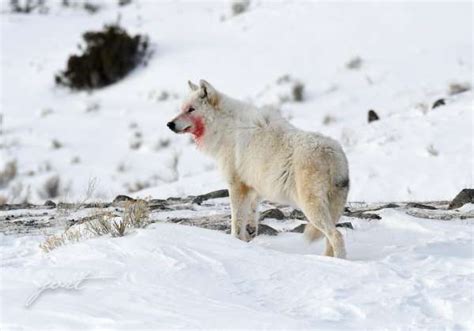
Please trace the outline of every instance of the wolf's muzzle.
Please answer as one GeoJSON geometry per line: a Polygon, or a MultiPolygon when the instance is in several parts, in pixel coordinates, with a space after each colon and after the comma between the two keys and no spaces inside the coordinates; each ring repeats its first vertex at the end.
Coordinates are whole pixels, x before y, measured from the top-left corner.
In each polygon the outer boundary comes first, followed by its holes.
{"type": "Polygon", "coordinates": [[[176,126],[174,122],[168,122],[167,125],[168,128],[174,132],[176,132],[176,126]]]}

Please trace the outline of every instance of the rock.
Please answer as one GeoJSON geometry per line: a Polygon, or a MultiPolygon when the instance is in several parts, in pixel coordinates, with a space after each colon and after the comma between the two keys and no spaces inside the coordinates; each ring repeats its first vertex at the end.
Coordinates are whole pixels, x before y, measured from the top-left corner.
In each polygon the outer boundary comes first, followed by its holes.
{"type": "Polygon", "coordinates": [[[374,110],[369,110],[368,115],[368,123],[372,123],[371,122],[379,120],[379,116],[378,115],[374,110]]]}
{"type": "Polygon", "coordinates": [[[349,217],[360,218],[360,219],[379,220],[383,218],[377,214],[364,212],[365,211],[357,211],[353,212],[349,211],[350,212],[345,211],[344,214],[345,216],[349,217]]]}
{"type": "Polygon", "coordinates": [[[169,202],[170,201],[176,201],[180,202],[178,201],[183,201],[183,198],[179,197],[169,197],[165,200],[169,202]]]}
{"type": "Polygon", "coordinates": [[[350,222],[340,222],[342,223],[338,223],[337,222],[336,227],[348,228],[353,230],[354,229],[352,223],[350,222]]]}
{"type": "Polygon", "coordinates": [[[459,208],[468,203],[474,203],[474,189],[464,189],[460,192],[456,196],[449,205],[447,209],[455,209],[459,208]]]}
{"type": "Polygon", "coordinates": [[[155,210],[168,210],[171,209],[167,207],[167,202],[166,200],[158,199],[153,199],[149,201],[148,202],[148,207],[150,211],[155,210]]]}
{"type": "Polygon", "coordinates": [[[295,209],[290,213],[289,218],[291,219],[306,220],[306,218],[303,212],[299,210],[295,209]]]}
{"type": "Polygon", "coordinates": [[[219,198],[228,197],[229,195],[229,193],[227,189],[221,189],[223,190],[219,190],[207,193],[208,194],[199,195],[194,198],[192,202],[196,204],[201,205],[201,203],[207,200],[219,198]]]}
{"type": "Polygon", "coordinates": [[[259,218],[260,221],[264,219],[270,218],[280,220],[285,219],[285,215],[283,213],[280,209],[274,208],[275,209],[270,209],[263,212],[261,214],[259,218]]]}
{"type": "Polygon", "coordinates": [[[290,231],[290,232],[297,233],[303,233],[305,228],[306,224],[301,224],[299,225],[290,231]]]}
{"type": "MultiPolygon", "coordinates": [[[[305,228],[306,224],[301,224],[299,225],[290,231],[290,232],[297,233],[303,233],[305,228]]],[[[336,227],[340,227],[345,228],[354,229],[352,223],[350,222],[344,222],[336,224],[336,227]]]]}
{"type": "Polygon", "coordinates": [[[437,108],[437,107],[442,106],[446,104],[445,101],[446,100],[442,98],[437,100],[433,103],[432,109],[437,108]]]}
{"type": "Polygon", "coordinates": [[[54,208],[56,208],[56,203],[51,200],[46,200],[44,204],[45,207],[54,208]]]}
{"type": "Polygon", "coordinates": [[[438,209],[436,207],[427,205],[414,202],[407,203],[407,207],[411,208],[426,209],[434,210],[438,209]]]}
{"type": "Polygon", "coordinates": [[[269,226],[264,224],[260,224],[258,228],[258,235],[262,235],[275,236],[278,234],[278,231],[269,226]]]}
{"type": "Polygon", "coordinates": [[[118,206],[118,207],[122,206],[126,203],[128,202],[132,202],[136,201],[135,199],[125,195],[119,195],[113,200],[112,205],[114,206],[118,206]]]}
{"type": "Polygon", "coordinates": [[[252,226],[249,223],[246,228],[247,232],[249,235],[251,239],[255,238],[256,234],[257,236],[256,229],[257,231],[256,227],[252,226]]]}

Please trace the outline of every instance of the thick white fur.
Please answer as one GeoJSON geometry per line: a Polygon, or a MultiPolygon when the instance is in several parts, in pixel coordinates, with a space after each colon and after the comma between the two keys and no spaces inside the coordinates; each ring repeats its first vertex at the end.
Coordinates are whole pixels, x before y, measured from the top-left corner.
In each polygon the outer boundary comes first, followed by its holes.
{"type": "MultiPolygon", "coordinates": [[[[276,110],[269,108],[258,108],[248,103],[236,100],[217,91],[207,82],[201,81],[199,86],[190,83],[192,92],[183,105],[183,109],[190,106],[194,107],[193,116],[199,116],[204,119],[205,132],[197,141],[200,149],[216,159],[229,185],[232,214],[232,235],[246,241],[250,240],[250,234],[255,234],[258,228],[257,205],[261,198],[276,202],[286,203],[299,207],[310,221],[305,230],[305,236],[310,240],[318,239],[323,233],[326,238],[326,248],[325,255],[344,258],[346,254],[343,238],[335,226],[343,211],[349,188],[348,164],[342,148],[335,140],[316,133],[299,130],[286,121],[276,110]]],[[[175,120],[179,131],[189,124],[181,114],[175,120]]]]}

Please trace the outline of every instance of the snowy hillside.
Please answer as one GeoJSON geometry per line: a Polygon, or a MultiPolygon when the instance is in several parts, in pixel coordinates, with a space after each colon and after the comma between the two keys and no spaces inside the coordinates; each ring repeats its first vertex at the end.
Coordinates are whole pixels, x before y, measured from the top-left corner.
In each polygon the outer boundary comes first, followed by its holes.
{"type": "MultiPolygon", "coordinates": [[[[275,236],[262,235],[247,244],[222,232],[177,224],[164,223],[160,221],[169,218],[184,219],[192,215],[215,217],[228,212],[228,199],[216,199],[189,210],[153,211],[152,218],[158,221],[145,229],[135,230],[123,238],[102,237],[84,240],[63,246],[46,253],[37,247],[44,242],[44,236],[32,235],[18,237],[0,234],[0,245],[2,276],[0,287],[1,308],[0,325],[7,330],[68,329],[234,329],[397,330],[473,330],[473,310],[474,263],[472,251],[474,204],[461,207],[463,213],[470,213],[470,219],[445,221],[422,219],[408,215],[403,208],[377,210],[380,220],[372,220],[343,217],[342,222],[351,222],[354,229],[340,228],[345,238],[348,254],[348,261],[321,256],[324,241],[307,244],[300,233],[283,232],[275,236]]],[[[295,226],[298,221],[266,219],[265,223],[281,229],[295,226]]]]}
{"type": "Polygon", "coordinates": [[[421,330],[474,330],[473,203],[448,211],[446,201],[425,205],[391,204],[357,214],[354,209],[369,202],[451,200],[461,189],[473,187],[474,167],[472,39],[473,5],[468,2],[380,2],[252,1],[244,12],[234,16],[231,1],[165,1],[135,0],[121,7],[116,1],[92,0],[100,6],[95,14],[76,6],[63,7],[60,1],[47,1],[48,13],[13,14],[6,0],[0,3],[0,330],[212,329],[421,330]],[[304,222],[282,206],[263,204],[262,210],[277,207],[286,212],[284,219],[269,218],[261,222],[276,229],[276,236],[262,235],[247,243],[229,236],[229,199],[224,196],[199,204],[190,196],[226,188],[213,160],[200,153],[189,137],[172,133],[165,124],[178,113],[182,98],[188,93],[187,80],[197,81],[203,77],[225,94],[261,105],[274,104],[291,123],[304,130],[317,131],[339,140],[348,156],[351,180],[350,198],[342,221],[351,226],[340,228],[347,245],[347,261],[321,256],[324,241],[307,244],[300,233],[292,232],[304,222]],[[54,75],[65,69],[67,57],[78,52],[82,34],[116,21],[131,34],[147,34],[152,53],[148,61],[117,83],[92,92],[75,92],[55,84],[54,75]],[[120,194],[157,202],[149,217],[150,226],[131,229],[124,237],[88,234],[46,250],[40,248],[50,240],[88,227],[85,219],[118,219],[123,210],[111,201],[120,194]],[[188,220],[194,216],[222,226],[204,228],[188,220]],[[368,110],[374,110],[380,119],[368,123],[368,110]]]}
{"type": "Polygon", "coordinates": [[[27,200],[40,202],[50,197],[44,191],[51,178],[59,179],[57,200],[76,201],[82,199],[91,180],[96,179],[94,198],[112,198],[116,195],[146,189],[137,195],[160,197],[200,193],[224,187],[213,161],[200,154],[186,137],[174,135],[164,124],[177,113],[182,97],[188,92],[186,81],[205,78],[222,91],[234,97],[252,100],[258,104],[274,103],[290,94],[291,84],[277,84],[278,78],[287,75],[304,84],[304,102],[285,102],[281,107],[284,115],[300,128],[324,133],[341,141],[348,155],[352,180],[351,201],[374,201],[450,199],[462,188],[472,186],[472,91],[449,96],[450,84],[472,84],[472,13],[470,4],[381,3],[377,4],[289,2],[278,3],[254,1],[246,13],[233,17],[228,2],[167,2],[133,1],[129,6],[119,7],[113,2],[103,3],[103,9],[92,15],[83,10],[62,8],[59,4],[51,6],[49,13],[25,15],[2,13],[2,86],[1,103],[3,116],[0,170],[9,162],[16,161],[17,174],[0,192],[10,203],[27,200]],[[132,33],[148,34],[154,53],[146,67],[139,68],[121,82],[91,93],[73,93],[54,84],[54,75],[64,69],[68,55],[76,53],[83,31],[100,29],[106,23],[115,22],[119,14],[122,25],[132,33]],[[367,124],[367,111],[374,109],[382,119],[378,122],[367,124]],[[445,97],[446,106],[430,109],[434,102],[445,97]]]}

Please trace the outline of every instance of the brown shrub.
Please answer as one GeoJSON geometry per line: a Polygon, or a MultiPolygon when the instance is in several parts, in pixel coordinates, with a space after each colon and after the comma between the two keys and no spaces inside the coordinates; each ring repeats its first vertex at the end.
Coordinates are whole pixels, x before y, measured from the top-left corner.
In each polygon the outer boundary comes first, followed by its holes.
{"type": "Polygon", "coordinates": [[[79,55],[73,55],[69,57],[66,70],[56,76],[56,83],[70,87],[74,89],[91,89],[98,88],[112,84],[123,78],[144,59],[148,46],[148,41],[147,37],[141,35],[131,36],[123,29],[117,25],[106,25],[102,31],[91,31],[84,33],[83,38],[87,44],[83,54],[79,55]]]}

